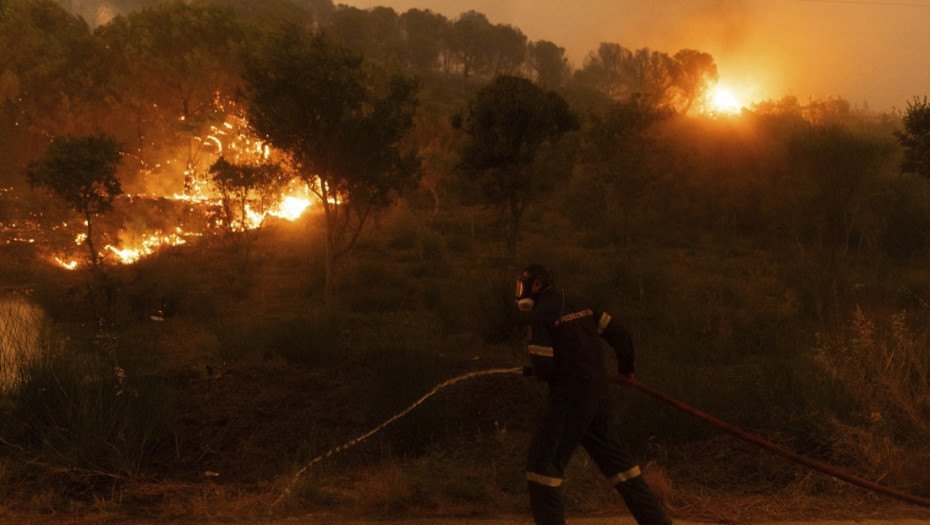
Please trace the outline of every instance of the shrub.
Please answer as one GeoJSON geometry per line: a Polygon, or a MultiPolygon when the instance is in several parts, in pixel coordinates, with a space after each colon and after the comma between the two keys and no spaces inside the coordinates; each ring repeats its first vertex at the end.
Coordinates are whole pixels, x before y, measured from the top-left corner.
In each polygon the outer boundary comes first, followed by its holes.
{"type": "Polygon", "coordinates": [[[29,463],[39,465],[49,473],[67,473],[68,481],[85,485],[89,488],[101,480],[132,478],[141,475],[170,432],[171,412],[171,397],[165,384],[159,379],[144,375],[127,364],[120,365],[119,348],[105,356],[98,339],[98,347],[77,348],[74,344],[45,344],[41,357],[21,368],[18,386],[5,394],[3,400],[7,413],[0,424],[0,435],[7,442],[15,445],[29,463]]]}
{"type": "Polygon", "coordinates": [[[829,376],[843,387],[853,408],[846,413],[834,413],[830,420],[835,453],[852,462],[870,469],[870,474],[885,478],[890,485],[930,487],[930,476],[924,467],[930,456],[930,358],[926,333],[915,333],[908,327],[904,313],[892,315],[887,326],[880,326],[858,307],[852,317],[850,330],[841,330],[836,334],[820,334],[818,347],[814,350],[814,360],[829,376]]]}

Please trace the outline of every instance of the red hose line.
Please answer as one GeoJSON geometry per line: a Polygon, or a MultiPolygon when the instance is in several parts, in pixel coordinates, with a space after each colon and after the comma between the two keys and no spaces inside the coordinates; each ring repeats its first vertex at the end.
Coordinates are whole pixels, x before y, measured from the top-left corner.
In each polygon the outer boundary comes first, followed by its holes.
{"type": "Polygon", "coordinates": [[[930,508],[930,500],[884,486],[863,478],[842,471],[831,465],[803,456],[774,444],[756,435],[752,434],[711,416],[633,378],[617,377],[614,381],[621,384],[629,385],[675,408],[700,419],[734,436],[757,446],[774,454],[858,486],[919,506],[930,508]]]}

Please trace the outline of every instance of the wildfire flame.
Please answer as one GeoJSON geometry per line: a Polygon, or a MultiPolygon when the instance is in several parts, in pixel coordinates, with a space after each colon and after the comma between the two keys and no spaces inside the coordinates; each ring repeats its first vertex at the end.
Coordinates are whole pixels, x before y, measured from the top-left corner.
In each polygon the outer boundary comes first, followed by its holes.
{"type": "MultiPolygon", "coordinates": [[[[260,163],[268,160],[272,154],[271,147],[249,134],[247,121],[238,117],[231,117],[221,125],[211,127],[209,135],[196,139],[200,144],[198,156],[202,153],[212,161],[222,154],[233,161],[241,163],[260,163]]],[[[315,198],[303,183],[293,179],[274,202],[278,204],[270,208],[258,209],[251,205],[246,205],[244,216],[234,220],[234,224],[223,224],[219,218],[214,222],[213,227],[225,226],[234,231],[242,231],[260,228],[269,216],[288,221],[295,221],[313,206],[315,198]]],[[[129,240],[121,238],[119,243],[106,245],[100,254],[101,258],[124,264],[132,264],[164,247],[183,245],[192,236],[202,236],[202,233],[184,231],[180,226],[172,232],[154,231],[134,236],[129,240]]],[[[222,199],[212,190],[211,181],[206,177],[203,159],[197,163],[188,162],[188,167],[184,170],[185,182],[185,193],[176,193],[169,196],[142,195],[130,196],[128,198],[159,198],[188,203],[207,209],[217,209],[222,206],[222,199]]],[[[58,254],[49,258],[61,267],[70,270],[78,268],[81,263],[75,258],[58,254]]],[[[75,245],[83,245],[86,241],[86,233],[78,233],[74,241],[75,245]]]]}
{"type": "Polygon", "coordinates": [[[76,269],[79,263],[77,260],[70,260],[66,261],[57,256],[52,257],[56,263],[60,266],[66,269],[71,270],[76,269]]]}
{"type": "Polygon", "coordinates": [[[136,262],[145,256],[150,255],[155,252],[158,248],[165,246],[176,246],[186,243],[185,234],[180,228],[176,228],[176,232],[171,234],[166,234],[159,232],[145,235],[136,248],[121,248],[111,245],[107,245],[104,249],[117,256],[120,262],[124,264],[130,264],[136,262]]]}
{"type": "Polygon", "coordinates": [[[290,195],[284,197],[278,209],[270,211],[270,214],[283,219],[293,221],[300,217],[307,208],[311,206],[311,201],[308,199],[290,195]]]}
{"type": "Polygon", "coordinates": [[[714,109],[718,113],[731,114],[738,113],[742,107],[734,95],[727,89],[721,86],[718,86],[715,91],[712,100],[714,109]]]}
{"type": "MultiPolygon", "coordinates": [[[[177,226],[174,232],[168,233],[158,231],[146,233],[132,243],[107,244],[99,255],[103,256],[115,256],[115,261],[121,264],[132,264],[164,247],[184,245],[189,237],[203,235],[198,233],[187,232],[177,226]]],[[[295,221],[301,217],[305,211],[312,207],[312,198],[289,189],[290,193],[282,196],[278,206],[260,213],[247,206],[245,220],[233,226],[234,232],[259,228],[269,216],[289,221],[295,221]]],[[[194,203],[206,206],[220,206],[219,199],[177,194],[167,199],[194,203]]],[[[52,256],[53,261],[64,269],[75,270],[80,265],[79,261],[59,256],[52,256]]],[[[83,245],[87,238],[86,233],[78,233],[74,240],[75,245],[83,245]]],[[[219,219],[215,225],[219,226],[219,219]]]]}

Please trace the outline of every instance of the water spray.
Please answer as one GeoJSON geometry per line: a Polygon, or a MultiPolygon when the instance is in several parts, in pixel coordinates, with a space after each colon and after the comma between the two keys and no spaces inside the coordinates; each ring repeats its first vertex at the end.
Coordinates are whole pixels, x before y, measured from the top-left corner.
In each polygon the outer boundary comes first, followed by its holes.
{"type": "Polygon", "coordinates": [[[355,438],[312,459],[295,474],[287,485],[284,491],[274,502],[270,508],[277,506],[292,490],[304,473],[315,464],[365,440],[389,425],[406,415],[429,398],[441,390],[454,384],[465,380],[481,376],[497,374],[523,374],[523,367],[517,368],[503,368],[475,371],[463,374],[440,383],[405,409],[366,433],[355,438]]]}

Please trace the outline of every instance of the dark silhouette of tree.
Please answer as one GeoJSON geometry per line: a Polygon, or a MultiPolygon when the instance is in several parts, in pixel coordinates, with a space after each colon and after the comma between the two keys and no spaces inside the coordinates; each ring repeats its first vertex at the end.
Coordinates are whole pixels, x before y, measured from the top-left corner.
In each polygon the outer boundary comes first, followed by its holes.
{"type": "Polygon", "coordinates": [[[713,58],[708,54],[691,50],[681,50],[673,57],[665,53],[645,48],[633,51],[613,43],[601,43],[597,51],[589,54],[582,69],[576,73],[576,78],[584,84],[592,86],[608,94],[616,100],[623,100],[638,94],[641,99],[657,107],[668,106],[682,113],[686,113],[695,101],[704,96],[716,83],[718,77],[713,58]]]}
{"type": "Polygon", "coordinates": [[[571,68],[565,55],[565,49],[549,41],[541,40],[529,44],[527,55],[527,61],[529,68],[533,71],[536,83],[545,88],[554,89],[562,86],[571,75],[571,68]]]}
{"type": "Polygon", "coordinates": [[[402,152],[400,142],[412,126],[416,105],[417,86],[414,81],[396,76],[378,90],[369,84],[361,55],[337,44],[324,34],[311,34],[296,26],[290,25],[275,30],[256,48],[248,59],[245,75],[249,102],[248,119],[260,137],[289,156],[294,169],[320,200],[324,216],[326,258],[326,301],[331,306],[334,264],[337,258],[351,247],[372,211],[389,204],[401,189],[414,181],[419,169],[417,154],[402,152]]]}
{"type": "Polygon", "coordinates": [[[509,25],[497,25],[491,27],[488,36],[487,49],[489,66],[494,74],[516,74],[525,61],[527,52],[527,37],[518,29],[509,25]]]}
{"type": "Polygon", "coordinates": [[[789,162],[787,168],[796,178],[794,184],[804,221],[800,226],[803,230],[796,233],[799,239],[807,240],[813,251],[822,253],[819,263],[825,288],[818,300],[818,312],[832,298],[836,298],[844,283],[847,257],[851,247],[863,242],[857,232],[867,208],[866,198],[880,191],[880,177],[892,157],[892,142],[838,125],[812,125],[794,135],[788,144],[789,162]]]}
{"type": "Polygon", "coordinates": [[[577,174],[583,186],[580,197],[582,201],[568,210],[576,224],[604,228],[627,246],[631,244],[635,218],[644,215],[643,208],[650,205],[650,193],[656,192],[656,181],[665,170],[660,162],[670,157],[667,149],[662,147],[658,137],[657,124],[669,119],[673,114],[670,110],[657,108],[642,97],[635,95],[628,100],[615,103],[595,119],[589,129],[584,134],[577,174]]]}
{"type": "Polygon", "coordinates": [[[463,126],[472,139],[463,153],[461,165],[464,170],[474,175],[483,192],[485,202],[499,207],[508,218],[506,248],[511,256],[515,251],[520,223],[527,206],[552,187],[557,180],[570,174],[570,163],[551,162],[559,155],[559,141],[568,132],[578,127],[578,122],[565,100],[553,91],[546,91],[524,78],[502,75],[480,90],[469,106],[469,114],[463,126]]]}
{"type": "Polygon", "coordinates": [[[923,99],[916,98],[908,103],[907,109],[902,119],[903,129],[895,132],[898,142],[904,147],[904,157],[901,167],[901,172],[917,174],[930,178],[930,104],[925,96],[923,99]]]}
{"type": "Polygon", "coordinates": [[[254,236],[259,232],[267,213],[280,202],[283,190],[289,181],[282,167],[278,164],[269,162],[253,163],[232,163],[222,156],[209,167],[211,182],[221,197],[221,217],[223,226],[235,241],[241,235],[247,258],[254,236]]]}
{"type": "Polygon", "coordinates": [[[490,54],[489,48],[492,26],[484,14],[474,11],[469,11],[461,15],[453,24],[453,28],[447,44],[453,53],[461,67],[462,75],[467,78],[473,73],[482,69],[487,66],[490,54]]]}
{"type": "MultiPolygon", "coordinates": [[[[302,1],[280,0],[265,0],[258,2],[251,0],[211,0],[212,4],[229,7],[234,10],[238,18],[250,24],[260,25],[285,21],[305,24],[309,27],[318,28],[328,23],[329,19],[335,8],[331,0],[308,0],[302,1]]],[[[156,0],[152,4],[160,3],[156,0]]],[[[124,14],[128,10],[123,10],[124,14]]]]}
{"type": "Polygon", "coordinates": [[[811,182],[807,194],[813,199],[814,213],[811,218],[819,217],[820,223],[816,229],[824,243],[841,247],[844,252],[848,250],[850,239],[856,217],[854,206],[869,182],[876,176],[889,154],[885,146],[874,139],[835,125],[820,126],[816,125],[796,135],[789,144],[793,169],[811,182]]]}
{"type": "Polygon", "coordinates": [[[626,78],[627,90],[630,95],[640,94],[657,106],[665,106],[670,104],[672,95],[670,91],[673,86],[676,69],[676,65],[673,59],[664,53],[644,48],[634,52],[631,60],[627,63],[626,72],[626,78]]]}
{"type": "Polygon", "coordinates": [[[433,13],[428,10],[411,9],[401,15],[404,26],[407,50],[406,55],[408,63],[416,69],[422,71],[428,71],[436,69],[439,65],[439,60],[443,50],[443,43],[451,29],[451,22],[442,15],[433,13]]]}
{"type": "Polygon", "coordinates": [[[326,30],[344,45],[361,53],[367,53],[370,41],[375,35],[370,34],[368,27],[369,12],[359,8],[347,6],[343,6],[334,12],[329,21],[326,30]]]}
{"type": "Polygon", "coordinates": [[[29,164],[26,171],[29,184],[34,187],[45,187],[71,205],[73,209],[83,216],[86,226],[86,243],[93,268],[98,266],[99,258],[94,245],[93,217],[111,210],[113,199],[122,193],[121,184],[116,174],[121,158],[121,147],[113,137],[99,131],[95,134],[84,136],[59,136],[52,141],[42,158],[29,164]]]}
{"type": "Polygon", "coordinates": [[[386,7],[376,7],[369,10],[368,21],[369,32],[372,36],[369,51],[364,52],[367,58],[379,60],[383,65],[393,68],[400,67],[404,64],[407,47],[404,43],[404,37],[403,22],[399,15],[393,9],[386,7]]]}
{"type": "Polygon", "coordinates": [[[342,5],[330,18],[326,31],[351,49],[361,53],[371,60],[393,67],[399,67],[405,60],[406,49],[402,19],[392,8],[378,7],[366,10],[342,5]]]}
{"type": "Polygon", "coordinates": [[[576,72],[576,78],[584,84],[592,86],[606,93],[615,99],[620,99],[630,95],[629,91],[626,86],[627,65],[632,59],[632,52],[618,44],[602,42],[596,51],[592,51],[586,58],[582,69],[576,72]]]}
{"type": "Polygon", "coordinates": [[[676,89],[674,105],[682,114],[687,114],[694,102],[709,92],[717,83],[719,76],[713,57],[707,53],[694,50],[682,50],[674,55],[675,66],[673,83],[676,89]]]}

